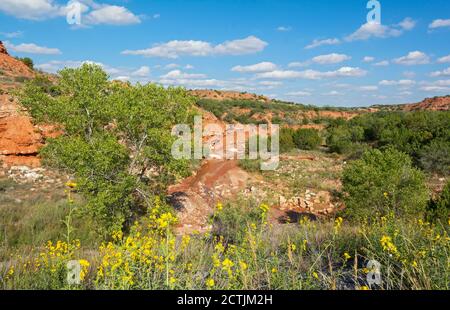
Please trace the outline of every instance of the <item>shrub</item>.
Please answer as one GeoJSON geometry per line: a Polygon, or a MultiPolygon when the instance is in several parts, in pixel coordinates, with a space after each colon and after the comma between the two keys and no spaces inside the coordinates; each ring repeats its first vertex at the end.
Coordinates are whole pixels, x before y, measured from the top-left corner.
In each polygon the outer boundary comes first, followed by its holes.
{"type": "Polygon", "coordinates": [[[428,197],[427,189],[425,185],[423,173],[419,170],[412,167],[411,160],[408,155],[391,148],[384,151],[376,150],[367,151],[361,159],[350,163],[344,170],[342,179],[343,185],[343,190],[346,194],[344,199],[346,204],[345,214],[350,217],[361,219],[371,217],[378,215],[385,215],[391,212],[399,216],[403,216],[407,214],[415,213],[420,210],[424,210],[428,197]]]}
{"type": "Polygon", "coordinates": [[[421,167],[427,171],[434,172],[439,174],[444,175],[448,174],[450,170],[450,143],[442,139],[437,139],[432,141],[429,145],[425,146],[419,153],[420,163],[421,167]]]}
{"type": "Polygon", "coordinates": [[[431,199],[428,204],[427,208],[426,217],[428,221],[433,222],[441,221],[445,224],[446,222],[450,221],[450,182],[448,182],[440,195],[437,199],[431,199]]]}
{"type": "Polygon", "coordinates": [[[22,62],[32,70],[34,69],[34,63],[32,59],[28,57],[23,57],[25,58],[17,58],[18,60],[22,62]]]}
{"type": "Polygon", "coordinates": [[[280,131],[279,141],[280,145],[280,152],[284,152],[282,153],[288,152],[295,148],[294,139],[293,141],[294,130],[289,128],[281,128],[280,131]]]}
{"type": "Polygon", "coordinates": [[[293,140],[297,148],[305,150],[311,150],[315,149],[321,144],[322,140],[317,129],[299,129],[294,133],[293,138],[293,140]]]}

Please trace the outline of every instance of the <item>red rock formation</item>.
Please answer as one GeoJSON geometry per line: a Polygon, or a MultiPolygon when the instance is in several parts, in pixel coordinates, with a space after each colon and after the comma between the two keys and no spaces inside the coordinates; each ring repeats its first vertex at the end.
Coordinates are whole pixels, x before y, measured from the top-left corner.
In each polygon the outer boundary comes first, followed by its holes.
{"type": "Polygon", "coordinates": [[[4,46],[3,42],[1,40],[0,42],[0,54],[4,54],[9,55],[5,47],[4,46]]]}
{"type": "Polygon", "coordinates": [[[448,111],[450,107],[450,96],[442,96],[444,97],[439,97],[427,98],[425,99],[421,102],[413,104],[408,104],[403,107],[403,110],[408,111],[428,110],[433,111],[448,111]]]}

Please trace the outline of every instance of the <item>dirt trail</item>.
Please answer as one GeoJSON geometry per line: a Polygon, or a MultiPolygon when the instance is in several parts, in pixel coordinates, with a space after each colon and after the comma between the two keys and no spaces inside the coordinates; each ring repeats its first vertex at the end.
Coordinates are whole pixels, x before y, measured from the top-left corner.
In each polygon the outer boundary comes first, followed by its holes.
{"type": "Polygon", "coordinates": [[[244,190],[251,176],[239,167],[236,160],[206,160],[196,174],[190,177],[185,179],[180,183],[169,188],[170,202],[178,212],[179,222],[177,229],[178,234],[188,234],[195,231],[204,232],[209,229],[208,219],[213,212],[217,203],[224,201],[236,196],[239,191],[244,190]]]}

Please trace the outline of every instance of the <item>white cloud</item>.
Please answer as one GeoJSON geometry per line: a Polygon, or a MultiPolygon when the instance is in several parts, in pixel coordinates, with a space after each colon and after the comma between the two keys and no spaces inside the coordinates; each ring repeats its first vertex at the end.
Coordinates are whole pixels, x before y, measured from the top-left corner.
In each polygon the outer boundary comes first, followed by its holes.
{"type": "Polygon", "coordinates": [[[302,79],[317,80],[325,78],[353,77],[359,77],[364,76],[368,73],[366,71],[359,68],[349,67],[343,67],[335,71],[328,71],[324,72],[313,70],[300,71],[286,70],[275,70],[270,72],[260,73],[256,75],[256,78],[281,79],[302,79]]]}
{"type": "Polygon", "coordinates": [[[284,83],[277,81],[261,81],[257,84],[264,86],[272,86],[270,87],[279,86],[283,84],[284,83]]]}
{"type": "Polygon", "coordinates": [[[325,93],[322,95],[329,96],[341,96],[345,94],[342,93],[334,90],[327,93],[325,93]]]}
{"type": "Polygon", "coordinates": [[[186,64],[184,68],[187,70],[195,69],[194,68],[194,66],[190,64],[187,64],[187,66],[186,64]]]}
{"type": "Polygon", "coordinates": [[[412,71],[406,71],[402,73],[403,75],[404,76],[409,79],[411,79],[415,77],[416,75],[416,73],[412,71]]]}
{"type": "Polygon", "coordinates": [[[440,63],[450,63],[450,55],[449,55],[439,58],[437,62],[440,63]]]}
{"type": "Polygon", "coordinates": [[[340,40],[336,38],[329,38],[331,39],[327,39],[319,40],[317,39],[313,40],[313,42],[305,47],[305,49],[310,49],[318,47],[324,45],[336,45],[340,43],[340,40]]]}
{"type": "Polygon", "coordinates": [[[267,45],[269,44],[254,36],[249,36],[247,38],[225,42],[215,46],[208,42],[202,41],[193,41],[195,40],[182,41],[176,40],[154,45],[153,47],[147,49],[137,50],[126,50],[122,52],[122,54],[129,55],[141,55],[147,57],[155,57],[172,58],[174,59],[184,55],[193,56],[227,55],[241,55],[250,54],[262,51],[267,45]]]}
{"type": "Polygon", "coordinates": [[[185,73],[179,70],[173,70],[164,75],[161,76],[162,79],[203,79],[207,77],[205,74],[195,74],[185,73]]]}
{"type": "Polygon", "coordinates": [[[124,7],[120,6],[110,5],[103,5],[91,11],[84,17],[82,17],[83,22],[86,21],[86,24],[95,25],[101,24],[114,25],[122,25],[137,24],[141,22],[140,18],[134,14],[124,7]]]}
{"type": "Polygon", "coordinates": [[[436,71],[431,73],[430,76],[433,77],[450,76],[450,67],[441,71],[436,71]]]}
{"type": "Polygon", "coordinates": [[[408,17],[403,20],[403,21],[398,24],[401,28],[408,31],[413,29],[416,25],[417,22],[415,21],[411,18],[408,17]]]}
{"type": "Polygon", "coordinates": [[[375,58],[370,56],[366,56],[363,58],[363,62],[368,62],[366,63],[370,62],[372,62],[376,59],[375,58]]]}
{"type": "Polygon", "coordinates": [[[387,66],[389,65],[389,61],[385,60],[383,61],[378,62],[372,65],[376,66],[387,66]]]}
{"type": "Polygon", "coordinates": [[[351,59],[351,57],[347,55],[343,54],[331,53],[333,54],[322,55],[312,58],[312,60],[314,63],[323,64],[333,64],[340,63],[347,60],[351,59]]]}
{"type": "Polygon", "coordinates": [[[15,52],[21,53],[38,54],[52,55],[57,54],[61,54],[60,50],[56,48],[51,48],[35,45],[37,44],[31,43],[24,43],[17,45],[15,45],[8,41],[7,41],[3,43],[5,43],[6,48],[15,52]]]}
{"type": "Polygon", "coordinates": [[[380,85],[385,86],[396,86],[409,87],[414,85],[417,83],[413,80],[409,80],[405,79],[403,80],[383,80],[379,82],[380,85]]]}
{"type": "Polygon", "coordinates": [[[38,20],[46,19],[60,15],[62,7],[60,6],[52,0],[0,0],[0,10],[7,14],[23,19],[38,20]]]}
{"type": "Polygon", "coordinates": [[[304,62],[292,62],[288,64],[289,69],[290,68],[301,67],[305,67],[309,65],[311,63],[308,61],[304,62]]]}
{"type": "Polygon", "coordinates": [[[376,91],[378,90],[378,86],[372,85],[368,85],[366,86],[362,86],[358,88],[362,91],[376,91]]]}
{"type": "MultiPolygon", "coordinates": [[[[70,1],[65,1],[63,5],[54,0],[0,0],[0,10],[8,14],[22,19],[37,20],[44,20],[57,17],[65,17],[68,11],[70,1]]],[[[103,4],[99,4],[91,0],[79,0],[81,7],[82,19],[81,17],[82,26],[77,26],[74,28],[90,25],[106,24],[111,25],[126,25],[140,23],[141,19],[126,8],[122,6],[103,4]]]]}
{"type": "Polygon", "coordinates": [[[288,32],[292,30],[292,27],[288,26],[279,26],[278,28],[277,26],[277,31],[284,32],[288,32]]]}
{"type": "Polygon", "coordinates": [[[412,51],[414,52],[409,52],[406,56],[400,57],[393,60],[394,63],[402,65],[420,65],[427,64],[431,61],[430,60],[429,56],[424,53],[420,51],[412,51]]]}
{"type": "Polygon", "coordinates": [[[150,68],[147,66],[142,66],[137,70],[132,73],[133,76],[144,77],[146,77],[150,75],[150,68]]]}
{"type": "Polygon", "coordinates": [[[262,62],[253,65],[243,66],[236,66],[231,69],[231,71],[244,73],[253,72],[251,73],[260,72],[264,72],[273,71],[277,69],[277,65],[273,63],[269,62],[262,62]]]}
{"type": "Polygon", "coordinates": [[[23,34],[23,32],[21,31],[17,31],[13,32],[0,32],[0,36],[1,35],[7,38],[18,38],[22,36],[23,34]]]}
{"type": "Polygon", "coordinates": [[[437,19],[433,21],[429,26],[430,29],[434,29],[444,27],[450,27],[450,19],[437,19]]]}
{"type": "Polygon", "coordinates": [[[382,38],[397,37],[403,34],[403,32],[411,30],[415,27],[416,23],[415,21],[408,17],[403,20],[403,21],[396,25],[390,26],[383,25],[379,23],[372,22],[364,24],[357,30],[353,33],[345,38],[345,40],[350,42],[360,40],[367,40],[373,37],[382,38]]]}
{"type": "Polygon", "coordinates": [[[449,87],[435,86],[423,86],[419,89],[421,90],[429,92],[434,92],[445,91],[449,91],[450,89],[449,87]]]}
{"type": "Polygon", "coordinates": [[[295,92],[290,92],[286,93],[287,96],[298,97],[310,96],[313,95],[309,92],[303,91],[293,91],[295,92]]]}
{"type": "Polygon", "coordinates": [[[111,76],[112,79],[119,80],[127,81],[131,80],[136,81],[147,82],[150,74],[150,68],[146,66],[143,66],[139,68],[118,68],[107,65],[102,63],[89,60],[79,61],[70,60],[62,61],[53,60],[49,62],[36,65],[36,68],[51,73],[56,73],[60,70],[64,68],[77,68],[86,63],[95,64],[101,66],[106,73],[111,76]]]}

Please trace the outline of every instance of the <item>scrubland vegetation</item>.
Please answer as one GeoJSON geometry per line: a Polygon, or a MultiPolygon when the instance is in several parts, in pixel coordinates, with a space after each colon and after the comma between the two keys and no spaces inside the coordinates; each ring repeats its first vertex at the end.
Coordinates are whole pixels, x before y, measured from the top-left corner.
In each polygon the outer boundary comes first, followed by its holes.
{"type": "MultiPolygon", "coordinates": [[[[449,238],[450,182],[438,195],[433,195],[427,181],[433,175],[449,180],[450,112],[385,112],[361,115],[349,121],[342,120],[330,121],[326,130],[302,129],[283,129],[279,136],[283,153],[297,149],[318,151],[323,156],[337,156],[346,161],[342,173],[337,171],[343,187],[337,196],[347,206],[331,216],[317,218],[304,214],[291,223],[280,224],[271,217],[269,203],[254,198],[218,202],[210,219],[211,232],[180,236],[173,233],[177,222],[176,212],[165,200],[167,186],[188,175],[191,163],[172,159],[170,152],[172,141],[170,130],[175,123],[191,123],[194,100],[183,89],[109,82],[106,75],[98,66],[86,65],[78,69],[64,69],[57,85],[41,79],[28,82],[20,95],[20,100],[36,120],[60,124],[66,134],[50,141],[41,154],[46,164],[72,175],[74,180],[66,184],[65,194],[49,202],[0,209],[1,237],[0,286],[6,289],[328,289],[449,289],[450,245],[449,238]],[[81,285],[69,285],[67,281],[67,264],[68,260],[79,260],[82,267],[81,285]],[[366,279],[375,272],[366,266],[371,259],[381,263],[382,285],[370,285],[366,279]],[[36,212],[28,222],[17,217],[36,212]],[[16,221],[22,224],[13,228],[9,223],[16,221]]],[[[198,105],[221,117],[232,103],[201,101],[198,105]]],[[[5,192],[16,185],[4,181],[0,186],[0,202],[5,192]]],[[[258,175],[253,161],[242,161],[241,166],[258,175]]],[[[284,110],[306,108],[281,104],[284,110]]],[[[292,180],[286,186],[300,186],[292,180]]]]}

